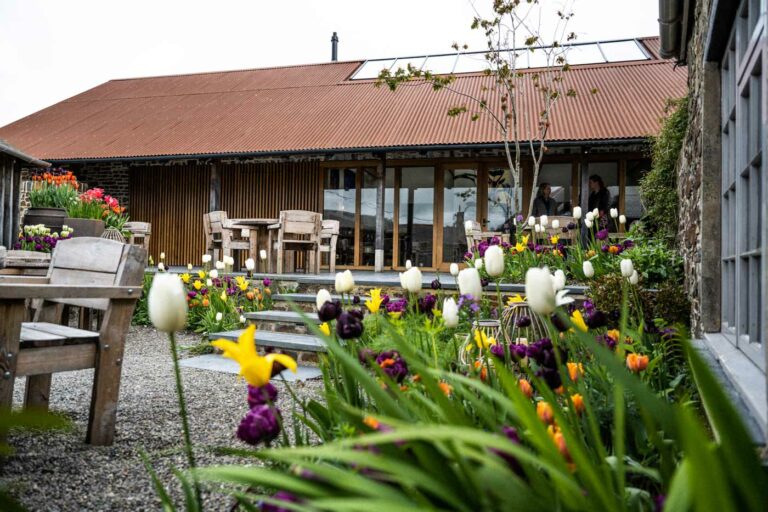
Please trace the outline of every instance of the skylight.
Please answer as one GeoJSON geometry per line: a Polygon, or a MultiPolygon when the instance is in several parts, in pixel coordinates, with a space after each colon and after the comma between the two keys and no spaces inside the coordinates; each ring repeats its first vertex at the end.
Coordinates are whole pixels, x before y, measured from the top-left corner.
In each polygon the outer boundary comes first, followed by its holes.
{"type": "MultiPolygon", "coordinates": [[[[484,51],[453,54],[444,54],[367,60],[357,70],[351,78],[352,80],[375,79],[385,69],[393,73],[400,69],[406,70],[409,64],[417,69],[438,74],[463,73],[478,73],[489,67],[484,51]]],[[[576,65],[650,60],[648,52],[636,38],[601,42],[577,43],[567,47],[566,58],[569,64],[576,65]]],[[[530,51],[526,49],[519,50],[504,50],[511,55],[518,55],[517,69],[525,69],[547,66],[545,51],[530,51]]]]}

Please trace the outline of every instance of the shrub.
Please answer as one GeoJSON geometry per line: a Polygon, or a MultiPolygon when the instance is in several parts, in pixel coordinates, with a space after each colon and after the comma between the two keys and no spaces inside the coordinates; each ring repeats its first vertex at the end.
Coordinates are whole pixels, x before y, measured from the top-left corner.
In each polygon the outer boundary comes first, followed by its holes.
{"type": "Polygon", "coordinates": [[[652,150],[652,169],[640,180],[640,192],[645,211],[643,220],[644,229],[648,235],[660,237],[669,241],[675,240],[678,224],[677,163],[688,124],[688,97],[669,101],[665,110],[668,114],[663,123],[662,128],[658,136],[651,138],[652,150]]]}

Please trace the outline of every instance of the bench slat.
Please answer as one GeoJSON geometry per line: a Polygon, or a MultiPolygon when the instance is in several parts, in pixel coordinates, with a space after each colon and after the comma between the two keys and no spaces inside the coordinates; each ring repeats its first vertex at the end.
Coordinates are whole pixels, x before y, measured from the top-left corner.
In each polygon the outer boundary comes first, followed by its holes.
{"type": "Polygon", "coordinates": [[[98,339],[99,334],[95,332],[74,328],[67,326],[44,322],[26,322],[21,325],[27,330],[33,330],[41,333],[73,340],[77,340],[98,339]]]}
{"type": "Polygon", "coordinates": [[[25,324],[22,324],[20,339],[21,342],[49,342],[64,341],[65,337],[36,330],[29,327],[25,324]]]}

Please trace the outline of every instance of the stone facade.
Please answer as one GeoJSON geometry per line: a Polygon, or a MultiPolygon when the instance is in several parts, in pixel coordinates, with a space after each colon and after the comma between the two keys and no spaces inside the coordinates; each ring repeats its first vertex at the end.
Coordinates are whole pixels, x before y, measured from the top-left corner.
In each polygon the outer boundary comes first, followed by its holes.
{"type": "Polygon", "coordinates": [[[691,323],[694,333],[700,336],[702,332],[717,331],[720,327],[720,204],[719,200],[720,180],[719,109],[720,105],[719,72],[716,64],[703,61],[711,5],[711,1],[696,2],[695,17],[691,36],[687,49],[687,59],[689,90],[689,123],[677,167],[678,175],[679,216],[678,245],[684,261],[686,289],[692,304],[691,323]]]}
{"type": "Polygon", "coordinates": [[[130,211],[130,195],[129,168],[127,164],[119,162],[111,162],[113,163],[88,164],[72,169],[80,182],[87,184],[89,188],[102,188],[106,194],[113,196],[119,201],[120,205],[126,207],[127,211],[130,211]]]}

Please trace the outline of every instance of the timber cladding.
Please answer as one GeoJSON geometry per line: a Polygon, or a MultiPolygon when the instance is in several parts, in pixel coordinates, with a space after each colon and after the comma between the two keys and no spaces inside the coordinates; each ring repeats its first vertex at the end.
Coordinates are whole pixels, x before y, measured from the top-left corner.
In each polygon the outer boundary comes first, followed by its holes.
{"type": "Polygon", "coordinates": [[[318,161],[300,162],[239,164],[218,165],[221,182],[221,201],[222,209],[227,211],[229,218],[278,218],[280,210],[303,210],[322,212],[323,184],[323,175],[318,161]]]}
{"type": "Polygon", "coordinates": [[[151,223],[150,255],[158,262],[160,253],[166,252],[166,264],[177,265],[185,265],[190,262],[199,266],[205,247],[205,241],[202,221],[203,215],[208,212],[209,198],[210,167],[206,165],[176,165],[164,166],[130,167],[130,216],[132,220],[151,223]]]}
{"type": "MultiPolygon", "coordinates": [[[[161,251],[166,253],[166,264],[174,265],[199,264],[205,248],[202,218],[209,210],[211,179],[211,165],[139,166],[130,168],[130,220],[151,222],[150,253],[157,263],[161,251]]],[[[278,163],[227,164],[216,163],[220,184],[221,209],[227,212],[229,218],[277,218],[281,210],[295,209],[322,212],[323,174],[318,162],[284,162],[278,163]]]]}

